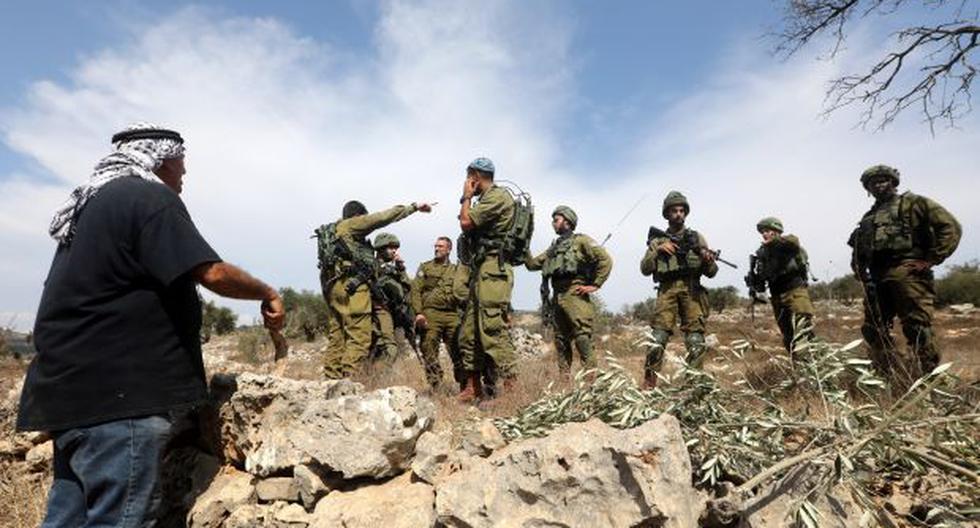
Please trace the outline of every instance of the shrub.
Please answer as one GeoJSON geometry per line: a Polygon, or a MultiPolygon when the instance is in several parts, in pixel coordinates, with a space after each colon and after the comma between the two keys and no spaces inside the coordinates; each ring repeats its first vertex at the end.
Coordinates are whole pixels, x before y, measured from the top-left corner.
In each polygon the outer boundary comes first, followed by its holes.
{"type": "Polygon", "coordinates": [[[321,294],[312,292],[307,290],[297,291],[291,288],[282,288],[280,292],[286,312],[286,318],[285,333],[287,337],[303,336],[307,341],[313,341],[317,335],[322,335],[326,331],[328,320],[328,312],[327,305],[321,294]]]}
{"type": "Polygon", "coordinates": [[[630,317],[635,320],[643,322],[648,322],[652,321],[657,298],[653,297],[649,297],[643,301],[626,306],[623,311],[630,317]]]}
{"type": "Polygon", "coordinates": [[[714,312],[719,313],[723,312],[727,308],[738,306],[740,299],[737,288],[733,286],[727,286],[719,288],[707,288],[709,305],[714,312]]]}
{"type": "Polygon", "coordinates": [[[936,291],[937,295],[936,302],[937,306],[947,306],[952,304],[971,303],[980,307],[980,262],[974,261],[964,264],[951,266],[950,270],[943,277],[936,281],[936,291]]]}
{"type": "Polygon", "coordinates": [[[834,279],[829,282],[819,282],[810,286],[810,295],[815,300],[839,301],[847,305],[851,305],[857,300],[863,299],[863,287],[860,282],[851,273],[834,279]]]}
{"type": "Polygon", "coordinates": [[[202,342],[208,342],[212,335],[224,335],[230,333],[236,328],[237,316],[230,308],[224,307],[219,307],[212,301],[206,301],[202,306],[202,342]]]}

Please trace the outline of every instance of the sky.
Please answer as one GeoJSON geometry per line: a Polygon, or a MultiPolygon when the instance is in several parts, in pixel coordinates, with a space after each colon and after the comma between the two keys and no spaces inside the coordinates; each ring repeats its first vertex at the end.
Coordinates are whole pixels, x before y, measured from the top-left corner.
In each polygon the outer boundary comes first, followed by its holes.
{"type": "MultiPolygon", "coordinates": [[[[754,225],[759,218],[774,215],[803,240],[817,278],[831,278],[847,273],[847,236],[871,202],[857,180],[866,166],[886,162],[902,170],[902,187],[936,199],[960,219],[966,235],[948,265],[980,258],[975,183],[980,154],[976,113],[932,134],[913,111],[880,132],[857,127],[857,109],[821,116],[824,92],[830,78],[859,69],[880,53],[896,20],[873,18],[855,25],[842,52],[829,61],[826,40],[787,60],[773,56],[770,32],[780,25],[782,1],[719,2],[396,1],[147,3],[146,1],[8,3],[0,22],[6,45],[0,48],[0,233],[0,325],[30,328],[55,244],[46,234],[52,212],[109,149],[108,137],[131,122],[143,120],[178,129],[188,141],[183,197],[198,227],[221,256],[275,286],[318,290],[312,229],[337,219],[345,201],[358,198],[372,211],[415,201],[439,202],[432,214],[418,213],[388,229],[402,239],[402,253],[411,269],[430,257],[435,237],[458,234],[456,219],[465,166],[478,155],[494,159],[498,179],[513,181],[532,195],[536,210],[535,251],[543,251],[552,239],[548,214],[561,203],[579,212],[579,230],[607,243],[615,267],[600,296],[612,310],[656,294],[652,282],[638,273],[648,225],[663,225],[659,205],[669,190],[682,190],[693,204],[689,223],[741,269],[724,269],[707,286],[741,285],[748,254],[760,244],[754,225]]],[[[538,276],[519,271],[513,301],[521,310],[537,307],[538,276]]],[[[249,322],[257,312],[257,303],[219,300],[249,322]]],[[[907,19],[932,15],[924,11],[899,14],[907,19]]]]}

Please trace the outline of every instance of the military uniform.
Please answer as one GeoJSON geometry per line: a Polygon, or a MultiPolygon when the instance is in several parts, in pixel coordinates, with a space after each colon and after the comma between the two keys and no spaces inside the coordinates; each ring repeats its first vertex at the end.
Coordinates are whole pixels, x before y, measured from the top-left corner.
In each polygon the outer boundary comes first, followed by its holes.
{"type": "Polygon", "coordinates": [[[780,233],[769,242],[761,245],[756,254],[756,269],[752,270],[750,280],[753,291],[762,291],[768,286],[773,313],[782,336],[784,346],[790,353],[798,343],[813,340],[812,322],[814,310],[808,291],[808,258],[797,237],[793,235],[782,235],[783,229],[781,221],[772,217],[761,220],[757,225],[757,230],[769,229],[780,233]]]}
{"type": "MultiPolygon", "coordinates": [[[[555,343],[560,370],[566,372],[570,369],[573,357],[573,346],[578,349],[580,360],[585,368],[596,368],[597,362],[593,350],[592,340],[593,324],[596,312],[596,306],[589,294],[579,295],[572,292],[576,286],[590,286],[601,287],[608,278],[612,268],[612,260],[607,251],[586,235],[569,232],[558,237],[545,252],[526,261],[526,268],[531,271],[542,271],[542,281],[550,281],[555,329],[555,343]]],[[[561,215],[571,223],[573,230],[577,222],[577,216],[570,208],[562,206],[556,209],[552,216],[561,215]]]]}
{"type": "Polygon", "coordinates": [[[488,367],[487,358],[491,359],[498,375],[505,378],[512,377],[516,353],[509,333],[510,301],[514,281],[512,266],[500,259],[499,245],[507,233],[515,211],[514,200],[507,191],[493,184],[470,210],[470,218],[475,226],[474,230],[464,234],[465,245],[472,249],[474,256],[469,268],[467,300],[460,327],[459,345],[464,370],[471,372],[483,372],[488,367]]]}
{"type": "MultiPolygon", "coordinates": [[[[654,383],[655,373],[662,367],[664,352],[676,322],[680,318],[680,329],[684,334],[688,363],[697,363],[706,351],[705,338],[705,322],[709,312],[707,292],[700,284],[700,276],[713,277],[718,273],[718,265],[713,261],[709,262],[703,259],[700,250],[709,247],[705,239],[700,233],[685,227],[679,231],[669,233],[678,245],[678,250],[673,256],[658,251],[658,246],[672,239],[664,238],[654,238],[649,241],[647,250],[641,262],[641,273],[645,276],[651,276],[658,285],[658,293],[651,323],[653,345],[646,359],[645,374],[648,383],[654,383]]],[[[686,198],[680,193],[673,191],[664,200],[663,211],[664,217],[672,205],[683,205],[690,211],[686,198]]]]}
{"type": "MultiPolygon", "coordinates": [[[[862,333],[871,350],[871,358],[878,370],[887,374],[896,363],[893,354],[895,346],[891,333],[894,317],[898,317],[913,356],[918,362],[916,375],[927,373],[939,365],[940,356],[932,330],[932,315],[935,296],[934,278],[932,270],[915,271],[909,266],[915,261],[925,261],[934,266],[942,263],[956,250],[962,234],[961,224],[947,210],[931,199],[908,192],[880,198],[862,218],[849,240],[853,249],[851,265],[866,287],[862,333]]],[[[898,186],[899,176],[897,169],[877,164],[865,171],[860,179],[867,190],[874,176],[889,176],[898,186]]]]}
{"type": "Polygon", "coordinates": [[[464,384],[465,376],[456,336],[456,332],[459,325],[458,303],[454,296],[453,289],[458,266],[450,262],[448,258],[442,264],[433,259],[420,265],[414,280],[411,293],[411,301],[415,312],[425,316],[427,324],[420,334],[421,350],[427,381],[435,388],[442,380],[442,370],[439,360],[439,345],[444,342],[453,364],[453,375],[457,383],[464,384]]]}
{"type": "MultiPolygon", "coordinates": [[[[388,233],[382,233],[375,238],[374,247],[379,253],[379,276],[377,282],[377,290],[384,298],[372,298],[373,306],[372,321],[373,325],[372,354],[373,358],[392,360],[398,356],[398,347],[395,335],[396,322],[392,311],[398,312],[400,317],[404,317],[409,324],[414,324],[414,311],[409,308],[412,285],[402,262],[386,261],[380,253],[390,245],[399,246],[398,238],[388,233]]],[[[415,336],[408,335],[405,339],[411,339],[415,336]]]]}
{"type": "MultiPolygon", "coordinates": [[[[368,355],[372,344],[372,300],[368,284],[357,278],[357,263],[374,263],[374,250],[365,237],[375,230],[403,219],[417,211],[417,207],[413,204],[396,206],[386,210],[370,214],[364,214],[340,220],[336,224],[336,236],[348,249],[351,255],[338,261],[333,270],[321,270],[321,279],[328,308],[328,345],[324,360],[324,375],[329,379],[338,379],[354,374],[368,355]],[[351,294],[346,290],[353,282],[356,286],[351,294]]],[[[372,272],[371,280],[376,278],[372,272]]]]}

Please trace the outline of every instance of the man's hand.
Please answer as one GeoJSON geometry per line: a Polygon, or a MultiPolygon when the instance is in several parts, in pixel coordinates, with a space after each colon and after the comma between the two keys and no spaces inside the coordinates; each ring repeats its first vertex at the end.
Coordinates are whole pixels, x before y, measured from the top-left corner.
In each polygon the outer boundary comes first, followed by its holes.
{"type": "Polygon", "coordinates": [[[712,251],[702,247],[701,252],[702,259],[709,264],[716,260],[716,254],[712,251]]]}
{"type": "Polygon", "coordinates": [[[281,330],[284,324],[285,310],[281,297],[277,293],[273,292],[273,296],[267,299],[262,301],[261,307],[261,311],[264,322],[264,326],[269,329],[277,331],[281,330]]]}
{"type": "Polygon", "coordinates": [[[596,292],[599,288],[594,285],[578,285],[573,288],[573,294],[581,296],[587,295],[596,292]]]}
{"type": "Polygon", "coordinates": [[[471,199],[476,193],[476,191],[479,185],[479,181],[475,178],[468,178],[464,181],[463,192],[463,198],[467,200],[471,199]]]}
{"type": "Polygon", "coordinates": [[[678,248],[677,244],[670,240],[666,240],[657,246],[656,249],[659,252],[664,253],[668,255],[673,255],[677,252],[678,248]]]}
{"type": "Polygon", "coordinates": [[[930,270],[933,265],[927,261],[919,259],[914,260],[910,260],[903,263],[902,265],[909,270],[915,273],[919,273],[930,270]]]}
{"type": "Polygon", "coordinates": [[[423,203],[416,202],[415,205],[416,205],[416,209],[421,212],[428,213],[432,211],[432,208],[433,204],[422,202],[423,203]]]}
{"type": "Polygon", "coordinates": [[[415,324],[417,328],[423,329],[427,328],[427,318],[422,314],[417,314],[415,318],[415,324]]]}

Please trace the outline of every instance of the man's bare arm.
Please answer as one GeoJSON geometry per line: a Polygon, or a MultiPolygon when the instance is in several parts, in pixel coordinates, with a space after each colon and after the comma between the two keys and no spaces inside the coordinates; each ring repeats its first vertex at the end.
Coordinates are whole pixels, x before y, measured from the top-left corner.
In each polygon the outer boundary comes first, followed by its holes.
{"type": "Polygon", "coordinates": [[[281,298],[276,290],[234,265],[224,262],[203,263],[192,271],[194,279],[209,290],[224,297],[262,301],[262,313],[266,326],[272,329],[281,329],[284,319],[284,309],[281,298]]]}

